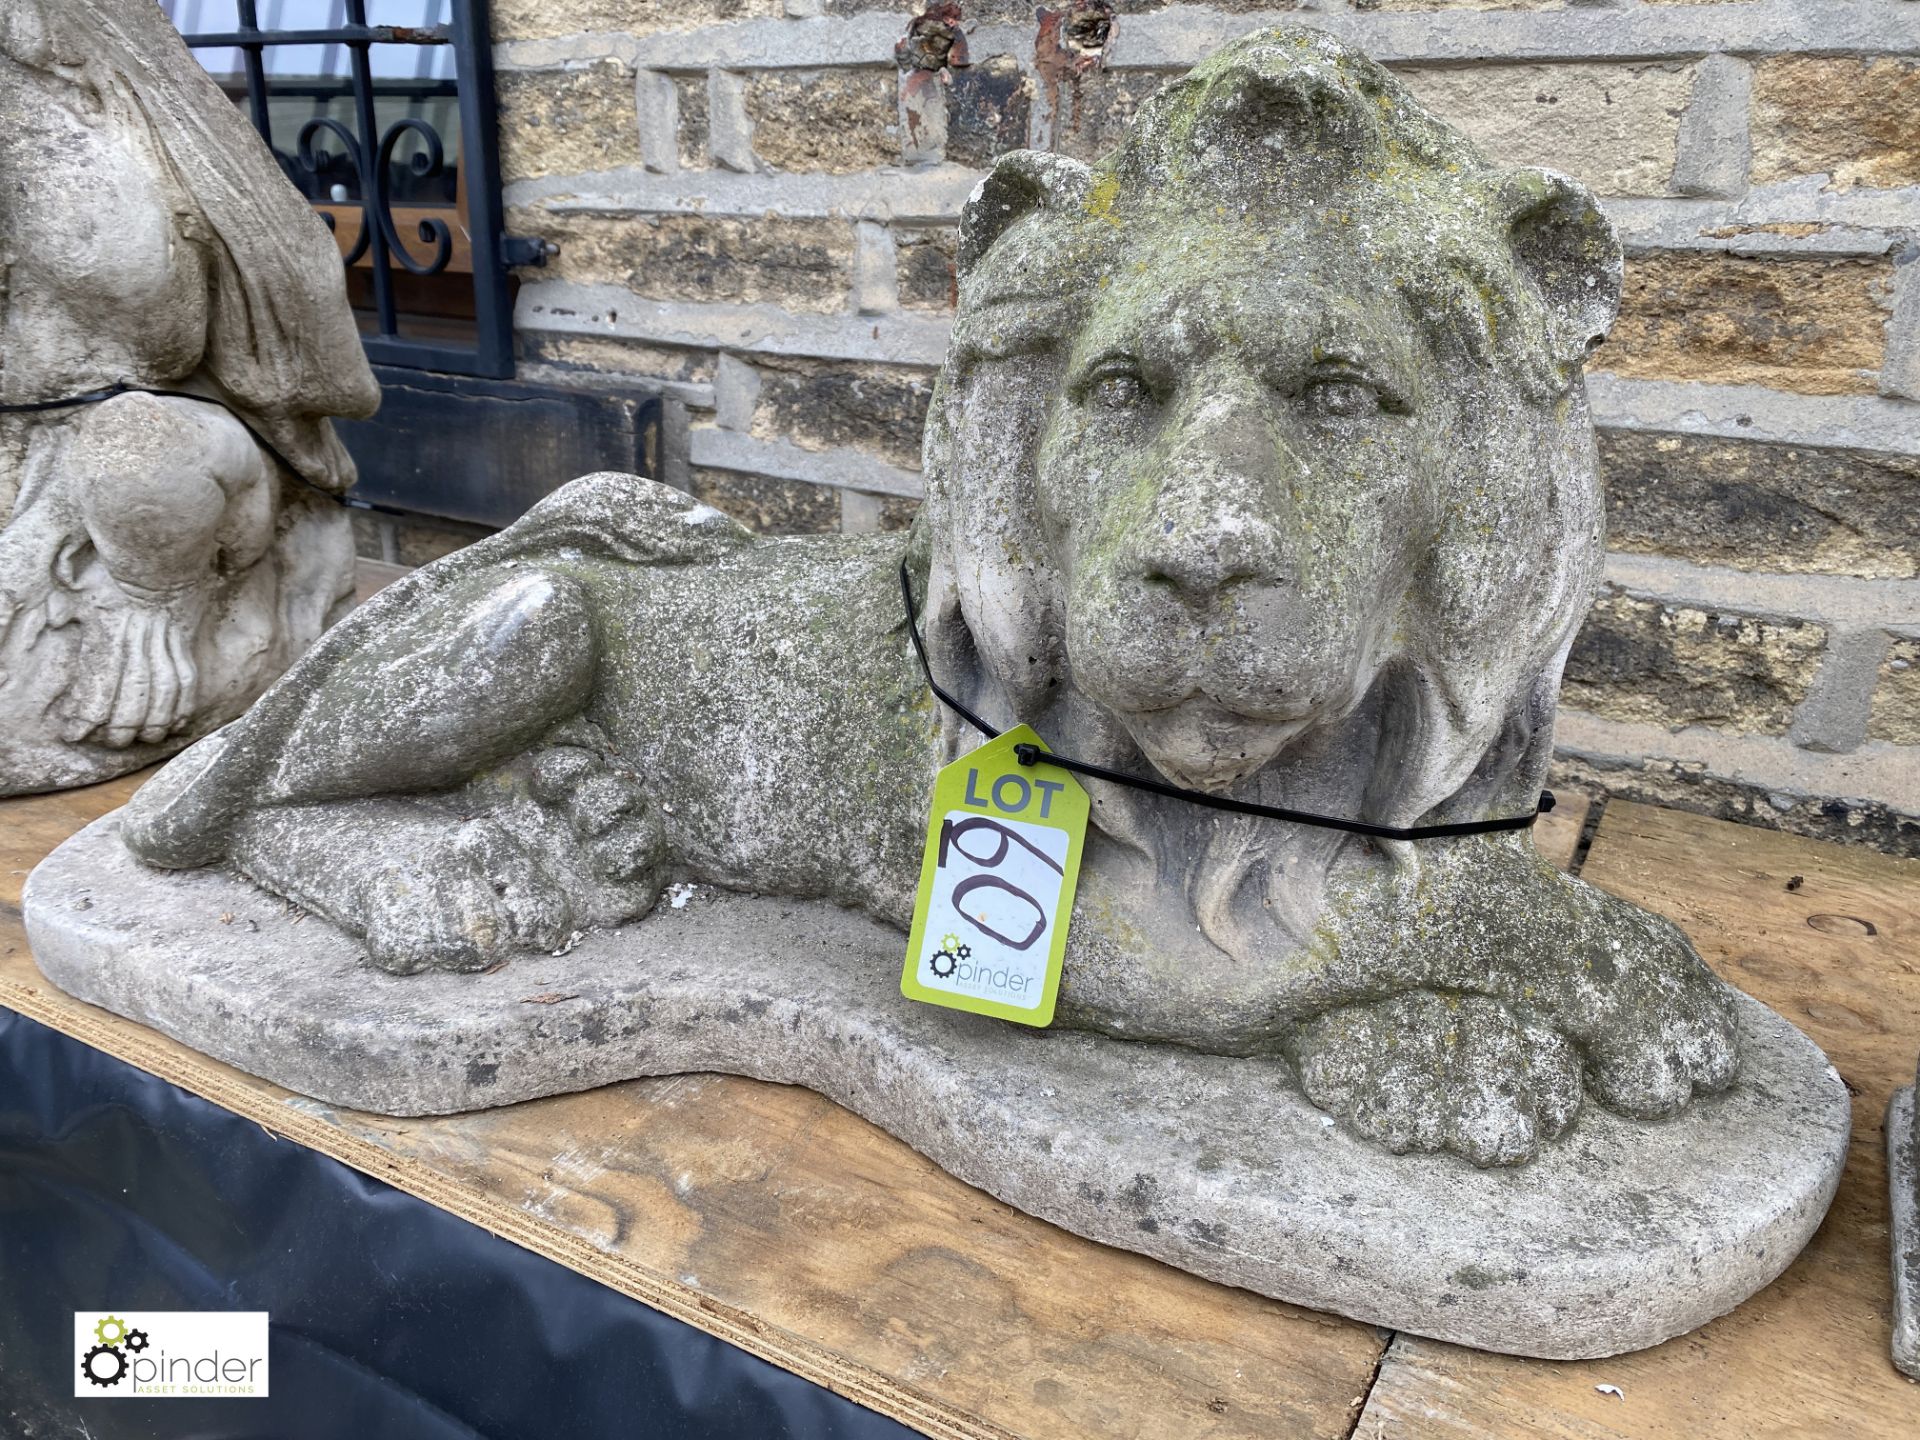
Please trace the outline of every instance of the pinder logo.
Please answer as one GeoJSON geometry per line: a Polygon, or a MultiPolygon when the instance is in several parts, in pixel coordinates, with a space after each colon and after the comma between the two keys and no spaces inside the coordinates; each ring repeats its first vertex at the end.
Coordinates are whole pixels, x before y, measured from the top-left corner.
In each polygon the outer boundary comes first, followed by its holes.
{"type": "Polygon", "coordinates": [[[76,1398],[187,1398],[264,1397],[268,1395],[268,1312],[111,1312],[75,1312],[76,1398]]]}

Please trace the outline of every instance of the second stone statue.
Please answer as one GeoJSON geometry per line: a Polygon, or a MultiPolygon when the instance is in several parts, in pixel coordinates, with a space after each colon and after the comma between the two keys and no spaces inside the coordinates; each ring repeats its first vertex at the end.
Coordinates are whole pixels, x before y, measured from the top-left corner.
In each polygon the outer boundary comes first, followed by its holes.
{"type": "Polygon", "coordinates": [[[11,0],[0,17],[0,576],[0,796],[90,783],[154,763],[238,715],[352,600],[353,550],[349,518],[336,499],[356,477],[327,417],[371,415],[379,399],[350,311],[337,249],[321,221],[155,5],[93,0],[11,0]]]}

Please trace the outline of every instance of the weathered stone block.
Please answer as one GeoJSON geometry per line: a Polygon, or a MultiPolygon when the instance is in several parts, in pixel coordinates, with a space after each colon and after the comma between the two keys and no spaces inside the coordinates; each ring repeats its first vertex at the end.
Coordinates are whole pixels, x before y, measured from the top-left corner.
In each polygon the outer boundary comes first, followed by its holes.
{"type": "Polygon", "coordinates": [[[859,315],[884,315],[899,310],[897,249],[891,230],[878,221],[860,220],[855,225],[855,249],[852,270],[852,305],[859,315]]]}
{"type": "Polygon", "coordinates": [[[611,33],[646,34],[668,29],[746,19],[778,16],[781,12],[780,0],[495,0],[490,9],[490,28],[495,41],[553,38],[585,33],[611,33]]]}
{"type": "Polygon", "coordinates": [[[1544,10],[1565,8],[1568,0],[1353,0],[1355,9],[1363,11],[1431,11],[1462,10],[1544,10]]]}
{"type": "Polygon", "coordinates": [[[1618,550],[1671,555],[1701,563],[1752,569],[1894,578],[1920,577],[1920,459],[1702,437],[1603,430],[1599,442],[1608,509],[1609,543],[1618,550]]]}
{"type": "Polygon", "coordinates": [[[1680,121],[1691,94],[1693,65],[1669,63],[1615,64],[1571,63],[1564,64],[1413,67],[1399,69],[1400,77],[1423,103],[1462,129],[1494,159],[1506,163],[1543,165],[1575,176],[1607,195],[1658,195],[1670,193],[1680,121]]]}
{"type": "Polygon", "coordinates": [[[966,69],[949,71],[946,156],[949,162],[981,169],[987,168],[997,154],[1027,146],[1032,102],[1032,83],[1012,56],[993,56],[966,69]]]}
{"type": "Polygon", "coordinates": [[[643,164],[635,106],[633,69],[618,60],[604,60],[564,69],[528,71],[502,70],[495,75],[502,178],[509,181],[554,174],[568,174],[637,166],[643,164]]]}
{"type": "Polygon", "coordinates": [[[378,561],[385,561],[389,558],[387,548],[383,540],[383,527],[381,519],[367,512],[357,511],[350,516],[356,557],[378,561]]]}
{"type": "Polygon", "coordinates": [[[695,469],[691,475],[691,491],[697,498],[721,510],[763,534],[784,535],[829,533],[840,530],[840,498],[837,490],[808,483],[730,471],[695,469]]]}
{"type": "Polygon", "coordinates": [[[920,500],[892,495],[846,490],[841,492],[843,529],[850,534],[903,531],[910,526],[920,507],[920,500]]]}
{"type": "Polygon", "coordinates": [[[1768,786],[1712,772],[1701,762],[1666,756],[1600,757],[1559,754],[1549,774],[1552,788],[1573,787],[1599,791],[1626,800],[1684,810],[1742,824],[1756,825],[1821,840],[1870,846],[1890,853],[1920,856],[1920,817],[1872,798],[1789,795],[1768,786]]]}
{"type": "Polygon", "coordinates": [[[723,430],[749,431],[762,384],[759,372],[753,364],[734,355],[719,354],[714,370],[713,397],[714,422],[723,430]]]}
{"type": "Polygon", "coordinates": [[[495,532],[488,528],[456,522],[397,516],[393,518],[392,531],[395,547],[394,562],[411,567],[422,566],[465,547],[495,532]]]}
{"type": "Polygon", "coordinates": [[[1061,80],[1061,100],[1054,122],[1053,150],[1090,163],[1096,161],[1120,141],[1140,104],[1167,82],[1180,76],[1180,71],[1095,71],[1061,80]]]}
{"type": "Polygon", "coordinates": [[[1920,183],[1920,62],[1910,58],[1782,56],[1757,61],[1754,71],[1752,125],[1755,181],[1765,183],[1813,173],[1831,173],[1834,185],[1890,188],[1920,183]]]}
{"type": "MultiPolygon", "coordinates": [[[[898,111],[902,140],[900,163],[910,167],[942,163],[946,155],[948,95],[946,77],[938,66],[909,65],[901,70],[898,86],[898,111]]],[[[926,27],[916,34],[904,52],[930,61],[941,46],[951,43],[952,32],[942,24],[926,27]]]]}
{"type": "Polygon", "coordinates": [[[1904,745],[1920,745],[1920,639],[1906,638],[1895,641],[1882,665],[1874,693],[1868,729],[1868,737],[1904,745]]]}
{"type": "Polygon", "coordinates": [[[485,527],[425,517],[357,512],[352,517],[356,556],[366,559],[417,567],[431,562],[466,546],[495,532],[485,527]]]}
{"type": "Polygon", "coordinates": [[[648,69],[637,71],[635,89],[636,115],[644,164],[648,171],[659,174],[669,174],[679,169],[679,88],[674,78],[664,72],[648,69]]]}
{"type": "Polygon", "coordinates": [[[685,169],[704,169],[709,167],[709,88],[705,75],[697,76],[676,76],[674,80],[678,102],[678,125],[677,146],[680,166],[685,169]]]}
{"type": "Polygon", "coordinates": [[[1615,590],[1599,598],[1574,644],[1566,669],[1563,698],[1569,704],[1605,718],[1680,726],[1699,724],[1743,733],[1782,734],[1810,687],[1825,641],[1825,631],[1815,624],[1709,612],[1639,599],[1615,590]]]}
{"type": "Polygon", "coordinates": [[[884,531],[897,531],[909,528],[918,514],[922,504],[921,500],[897,496],[880,496],[880,528],[884,531]]]}
{"type": "Polygon", "coordinates": [[[746,80],[745,107],[753,126],[754,154],[768,166],[781,170],[845,173],[901,163],[896,72],[890,69],[759,72],[746,80]]]}
{"type": "Polygon", "coordinates": [[[894,233],[898,262],[898,292],[901,306],[911,309],[949,311],[957,304],[957,229],[943,228],[897,228],[894,233]]]}
{"type": "Polygon", "coordinates": [[[1886,350],[1885,329],[1891,303],[1891,261],[1802,257],[1762,259],[1701,250],[1637,257],[1628,261],[1621,313],[1607,343],[1594,355],[1593,367],[1628,376],[1764,386],[1815,394],[1870,393],[1886,350]]]}
{"type": "Polygon", "coordinates": [[[759,168],[752,146],[752,125],[746,109],[746,77],[733,71],[716,69],[707,74],[707,151],[714,165],[740,173],[749,173],[759,168]]]}
{"type": "Polygon", "coordinates": [[[1746,191],[1751,163],[1749,116],[1751,108],[1751,67],[1746,60],[1719,52],[1705,57],[1696,69],[1692,98],[1679,130],[1678,151],[1672,182],[1675,189],[1685,194],[1706,197],[1736,198],[1746,191]]]}
{"type": "MultiPolygon", "coordinates": [[[[848,17],[868,14],[880,11],[901,12],[903,7],[895,0],[806,0],[817,7],[815,13],[832,17],[848,17]]],[[[969,4],[964,7],[967,22],[976,22],[987,17],[987,7],[979,4],[969,4]]],[[[908,7],[906,13],[925,9],[920,4],[908,7]]],[[[901,31],[904,35],[906,23],[903,19],[901,31]]]]}
{"type": "Polygon", "coordinates": [[[649,345],[612,336],[576,336],[561,334],[525,333],[519,339],[526,358],[562,368],[602,374],[633,376],[696,384],[709,383],[714,379],[714,354],[709,351],[676,349],[649,345]]]}
{"type": "Polygon", "coordinates": [[[800,360],[756,358],[762,384],[752,423],[753,435],[817,449],[852,445],[907,468],[919,467],[922,433],[933,377],[925,372],[874,366],[857,366],[800,360]]]}
{"type": "Polygon", "coordinates": [[[845,307],[854,256],[853,226],[841,220],[772,218],[750,219],[680,215],[635,217],[559,214],[535,208],[514,212],[515,233],[542,236],[560,247],[549,260],[546,275],[563,280],[622,285],[638,294],[663,300],[775,304],[792,311],[837,312],[845,307]]]}

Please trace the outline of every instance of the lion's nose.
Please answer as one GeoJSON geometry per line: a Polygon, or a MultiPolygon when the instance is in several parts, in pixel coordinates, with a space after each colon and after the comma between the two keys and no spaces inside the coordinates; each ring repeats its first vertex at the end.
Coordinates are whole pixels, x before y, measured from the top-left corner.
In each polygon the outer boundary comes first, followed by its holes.
{"type": "Polygon", "coordinates": [[[1136,523],[1134,541],[1135,574],[1148,585],[1171,588],[1191,602],[1206,602],[1237,583],[1286,588],[1291,578],[1287,543],[1273,522],[1282,515],[1275,479],[1289,460],[1282,438],[1275,433],[1266,389],[1235,371],[1213,373],[1167,428],[1151,504],[1136,523]]]}
{"type": "Polygon", "coordinates": [[[1287,576],[1280,537],[1268,521],[1234,507],[1206,515],[1158,515],[1150,520],[1150,530],[1135,546],[1135,573],[1145,585],[1174,590],[1190,603],[1205,603],[1232,585],[1283,586],[1287,576]]]}
{"type": "Polygon", "coordinates": [[[1279,585],[1286,579],[1279,538],[1269,523],[1242,512],[1226,512],[1201,520],[1163,517],[1158,521],[1158,534],[1139,547],[1138,571],[1146,585],[1173,589],[1190,602],[1206,602],[1237,583],[1279,585]]]}

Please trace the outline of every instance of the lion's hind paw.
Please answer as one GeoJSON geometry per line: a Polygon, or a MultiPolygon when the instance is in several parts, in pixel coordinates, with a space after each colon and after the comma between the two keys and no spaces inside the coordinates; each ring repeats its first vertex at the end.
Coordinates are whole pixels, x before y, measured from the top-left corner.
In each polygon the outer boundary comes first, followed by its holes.
{"type": "MultiPolygon", "coordinates": [[[[385,827],[398,863],[378,864],[361,888],[357,918],[374,965],[391,973],[404,974],[427,970],[484,971],[521,949],[554,949],[568,933],[574,916],[566,894],[529,849],[489,819],[477,818],[449,823],[425,818],[410,834],[391,823],[385,827]]],[[[376,838],[369,841],[369,854],[380,855],[376,838]]]]}
{"type": "Polygon", "coordinates": [[[1346,1120],[1360,1134],[1398,1153],[1450,1151],[1480,1166],[1520,1164],[1534,1157],[1542,1143],[1560,1134],[1577,1114],[1582,1095],[1581,1058],[1573,1045],[1554,1030],[1523,1020],[1501,1002],[1478,996],[1412,990],[1369,1005],[1350,1006],[1302,1021],[1286,1047],[1307,1095],[1316,1105],[1346,1120]]]}

